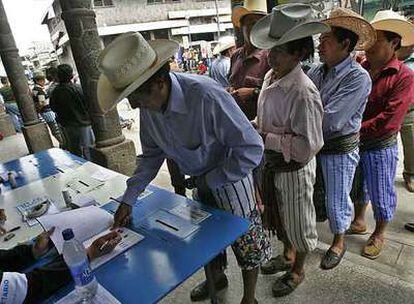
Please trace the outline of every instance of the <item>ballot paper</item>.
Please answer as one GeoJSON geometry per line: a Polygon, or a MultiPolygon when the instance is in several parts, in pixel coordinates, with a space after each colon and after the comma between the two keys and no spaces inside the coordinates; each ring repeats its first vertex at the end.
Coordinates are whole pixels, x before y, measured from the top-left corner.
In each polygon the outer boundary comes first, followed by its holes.
{"type": "Polygon", "coordinates": [[[16,206],[17,210],[19,211],[22,216],[23,220],[24,221],[31,227],[37,225],[38,225],[38,223],[37,219],[27,219],[26,217],[26,213],[33,209],[35,207],[45,202],[45,201],[49,201],[50,203],[49,207],[45,215],[49,215],[56,214],[60,212],[51,198],[47,196],[40,196],[29,201],[23,202],[16,206]]]}
{"type": "MultiPolygon", "coordinates": [[[[105,289],[102,285],[98,284],[98,288],[95,297],[88,302],[90,304],[121,304],[110,292],[105,289]]],[[[71,304],[80,303],[76,293],[75,290],[73,291],[63,298],[56,302],[56,304],[71,304]]]]}
{"type": "Polygon", "coordinates": [[[161,209],[153,213],[147,217],[142,220],[139,224],[142,228],[152,233],[158,234],[159,236],[168,238],[172,236],[171,235],[181,239],[185,239],[199,229],[199,226],[193,224],[189,221],[170,213],[166,210],[161,209]]]}
{"type": "Polygon", "coordinates": [[[190,221],[194,224],[198,224],[207,218],[211,216],[211,213],[209,213],[196,206],[193,204],[181,204],[176,207],[168,211],[171,213],[181,217],[186,220],[190,221]]]}
{"type": "MultiPolygon", "coordinates": [[[[127,228],[118,228],[117,231],[121,234],[122,240],[117,245],[114,250],[107,254],[93,260],[90,264],[91,268],[95,269],[114,258],[145,238],[141,235],[127,228]]],[[[83,242],[84,247],[87,248],[93,243],[93,241],[102,236],[111,232],[112,230],[108,229],[101,233],[96,235],[87,241],[83,242]]]]}
{"type": "Polygon", "coordinates": [[[67,211],[52,215],[47,215],[37,218],[39,222],[46,231],[55,226],[55,230],[51,237],[54,244],[60,255],[62,252],[64,241],[62,235],[62,231],[68,228],[72,228],[76,239],[81,242],[83,242],[111,227],[113,223],[113,216],[106,211],[96,206],[86,207],[67,211]]]}
{"type": "Polygon", "coordinates": [[[71,190],[76,194],[84,194],[92,191],[104,185],[104,182],[98,180],[90,176],[83,176],[80,178],[74,178],[66,183],[66,188],[71,190]]]}
{"type": "Polygon", "coordinates": [[[91,177],[103,182],[107,181],[119,175],[119,173],[107,169],[102,167],[95,171],[91,176],[91,177]]]}

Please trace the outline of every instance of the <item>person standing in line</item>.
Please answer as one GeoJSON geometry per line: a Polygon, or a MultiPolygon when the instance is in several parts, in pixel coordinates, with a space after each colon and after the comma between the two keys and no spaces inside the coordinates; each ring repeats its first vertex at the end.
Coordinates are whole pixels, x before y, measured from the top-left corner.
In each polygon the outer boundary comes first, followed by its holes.
{"type": "Polygon", "coordinates": [[[355,172],[359,162],[359,133],[361,126],[362,117],[372,85],[368,72],[350,56],[354,50],[367,50],[376,42],[376,33],[373,27],[358,14],[348,9],[336,8],[331,11],[330,16],[325,22],[331,27],[331,31],[320,36],[319,53],[322,64],[311,69],[308,74],[320,92],[324,108],[323,122],[324,146],[317,156],[318,165],[321,169],[316,171],[322,180],[325,195],[322,199],[326,207],[331,231],[334,235],[332,245],[326,252],[321,262],[321,269],[332,269],[338,265],[346,252],[345,233],[348,229],[352,221],[353,205],[350,195],[355,172]]]}
{"type": "Polygon", "coordinates": [[[266,0],[246,0],[243,7],[238,6],[233,9],[232,18],[233,24],[242,29],[244,40],[244,45],[236,50],[231,57],[231,64],[229,80],[229,86],[228,90],[244,113],[249,120],[253,120],[257,114],[257,104],[258,98],[263,82],[265,75],[270,68],[267,61],[268,50],[259,50],[251,43],[250,36],[251,29],[257,21],[266,15],[266,0]]]}
{"type": "Polygon", "coordinates": [[[397,198],[394,184],[395,180],[398,157],[397,135],[408,110],[414,99],[414,72],[396,58],[396,52],[400,47],[414,44],[414,26],[398,13],[390,10],[384,10],[377,13],[371,23],[377,33],[377,41],[366,53],[366,60],[362,62],[362,66],[370,73],[373,85],[363,117],[360,134],[361,140],[360,153],[364,185],[367,191],[360,188],[358,192],[366,194],[361,201],[355,203],[355,217],[349,229],[349,234],[365,234],[367,230],[365,222],[365,213],[370,200],[373,210],[376,223],[375,229],[369,238],[361,253],[364,257],[375,259],[380,255],[385,244],[385,234],[387,226],[393,219],[397,203],[397,198]]]}
{"type": "Polygon", "coordinates": [[[304,265],[308,254],[316,248],[317,242],[316,217],[312,198],[316,164],[315,155],[323,145],[322,124],[323,107],[318,90],[302,69],[301,62],[310,58],[314,53],[313,35],[329,31],[329,26],[319,21],[321,13],[314,10],[309,4],[288,4],[276,6],[270,14],[256,23],[251,32],[251,41],[257,48],[269,50],[268,62],[272,69],[266,75],[258,102],[257,129],[264,141],[265,148],[263,172],[263,196],[265,225],[272,231],[276,231],[278,239],[282,241],[284,246],[283,254],[262,265],[262,273],[271,274],[278,272],[287,272],[273,283],[272,292],[275,297],[285,296],[293,292],[303,281],[305,277],[304,265]]]}
{"type": "Polygon", "coordinates": [[[73,70],[71,66],[66,64],[62,64],[57,67],[57,74],[59,81],[59,83],[53,90],[50,97],[50,106],[57,116],[57,121],[61,127],[64,139],[66,149],[70,152],[74,154],[90,160],[89,148],[94,144],[94,135],[92,131],[90,119],[86,102],[80,85],[72,83],[71,81],[73,77],[73,70]]]}

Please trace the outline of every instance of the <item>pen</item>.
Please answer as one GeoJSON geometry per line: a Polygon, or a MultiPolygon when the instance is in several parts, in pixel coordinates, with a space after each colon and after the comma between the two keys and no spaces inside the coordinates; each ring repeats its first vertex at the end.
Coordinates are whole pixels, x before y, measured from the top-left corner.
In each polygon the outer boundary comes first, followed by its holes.
{"type": "Polygon", "coordinates": [[[100,247],[99,250],[102,251],[103,251],[104,248],[109,244],[110,240],[105,241],[100,247]]]}
{"type": "Polygon", "coordinates": [[[22,226],[17,226],[13,228],[8,231],[8,233],[13,232],[20,229],[21,227],[22,226]]]}
{"type": "Polygon", "coordinates": [[[174,230],[177,231],[178,231],[180,230],[175,227],[165,222],[158,219],[155,220],[155,221],[174,230]]]}

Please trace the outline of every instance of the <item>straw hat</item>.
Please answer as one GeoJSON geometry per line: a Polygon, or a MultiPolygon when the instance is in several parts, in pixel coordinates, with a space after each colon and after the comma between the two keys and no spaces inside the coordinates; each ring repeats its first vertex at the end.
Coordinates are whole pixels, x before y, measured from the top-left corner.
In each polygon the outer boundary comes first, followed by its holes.
{"type": "Polygon", "coordinates": [[[377,12],[374,18],[371,22],[371,24],[376,30],[387,31],[395,33],[401,36],[402,38],[401,42],[401,46],[405,46],[414,45],[414,24],[410,23],[406,18],[398,13],[391,10],[383,10],[377,12]]]}
{"type": "Polygon", "coordinates": [[[177,42],[164,39],[155,40],[147,42],[139,32],[131,32],[120,36],[113,40],[101,53],[98,59],[98,69],[102,72],[97,85],[98,104],[102,113],[106,113],[115,107],[117,103],[129,95],[138,88],[161,68],[178,51],[179,45],[177,42]]]}
{"type": "Polygon", "coordinates": [[[319,21],[318,20],[321,12],[315,11],[309,4],[293,3],[291,4],[280,5],[273,8],[272,13],[258,21],[253,27],[250,36],[252,44],[258,48],[263,49],[270,49],[275,46],[284,44],[288,42],[300,39],[320,33],[330,31],[329,26],[319,21]]]}
{"type": "Polygon", "coordinates": [[[230,36],[221,37],[218,43],[213,50],[213,55],[217,55],[226,50],[235,46],[235,41],[234,37],[230,36]]]}
{"type": "Polygon", "coordinates": [[[328,19],[323,22],[331,26],[343,28],[353,32],[358,35],[359,39],[354,49],[358,51],[368,49],[375,44],[376,40],[376,33],[375,29],[371,26],[369,22],[365,20],[362,16],[349,9],[337,7],[332,10],[328,19]]]}
{"type": "Polygon", "coordinates": [[[234,26],[240,28],[241,26],[241,22],[244,16],[251,14],[256,14],[264,16],[267,14],[267,5],[266,0],[245,0],[243,6],[237,6],[233,8],[232,15],[232,22],[234,26]]]}

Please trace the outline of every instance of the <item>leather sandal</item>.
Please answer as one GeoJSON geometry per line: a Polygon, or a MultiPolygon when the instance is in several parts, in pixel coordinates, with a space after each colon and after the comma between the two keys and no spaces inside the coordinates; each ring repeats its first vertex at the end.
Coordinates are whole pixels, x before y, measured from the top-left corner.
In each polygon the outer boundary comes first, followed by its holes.
{"type": "MultiPolygon", "coordinates": [[[[205,280],[199,284],[194,288],[192,290],[190,294],[191,301],[202,301],[208,299],[210,296],[209,288],[208,287],[207,280],[205,280]]],[[[215,283],[215,288],[217,292],[222,290],[226,288],[228,285],[228,281],[227,276],[223,273],[221,273],[215,283]]]]}
{"type": "Polygon", "coordinates": [[[353,224],[351,224],[349,229],[346,232],[347,235],[364,235],[368,234],[367,228],[364,224],[364,226],[360,226],[353,224]]]}
{"type": "Polygon", "coordinates": [[[326,252],[324,256],[321,261],[320,267],[325,270],[327,270],[335,268],[341,261],[342,260],[347,249],[347,248],[346,244],[345,246],[340,254],[338,254],[329,248],[326,252]]]}
{"type": "Polygon", "coordinates": [[[384,241],[378,241],[375,239],[371,237],[370,237],[367,243],[364,247],[361,254],[363,256],[370,259],[375,259],[379,257],[381,253],[385,243],[384,241]]]}
{"type": "Polygon", "coordinates": [[[275,274],[279,272],[287,271],[291,269],[293,263],[292,262],[288,262],[284,256],[283,255],[279,255],[275,257],[270,259],[271,260],[265,263],[261,266],[261,273],[267,275],[271,274],[275,274]]]}
{"type": "Polygon", "coordinates": [[[288,295],[294,291],[303,281],[305,276],[303,274],[301,277],[299,282],[295,282],[294,279],[292,272],[289,271],[274,282],[272,286],[272,292],[274,297],[282,297],[288,295]]]}

